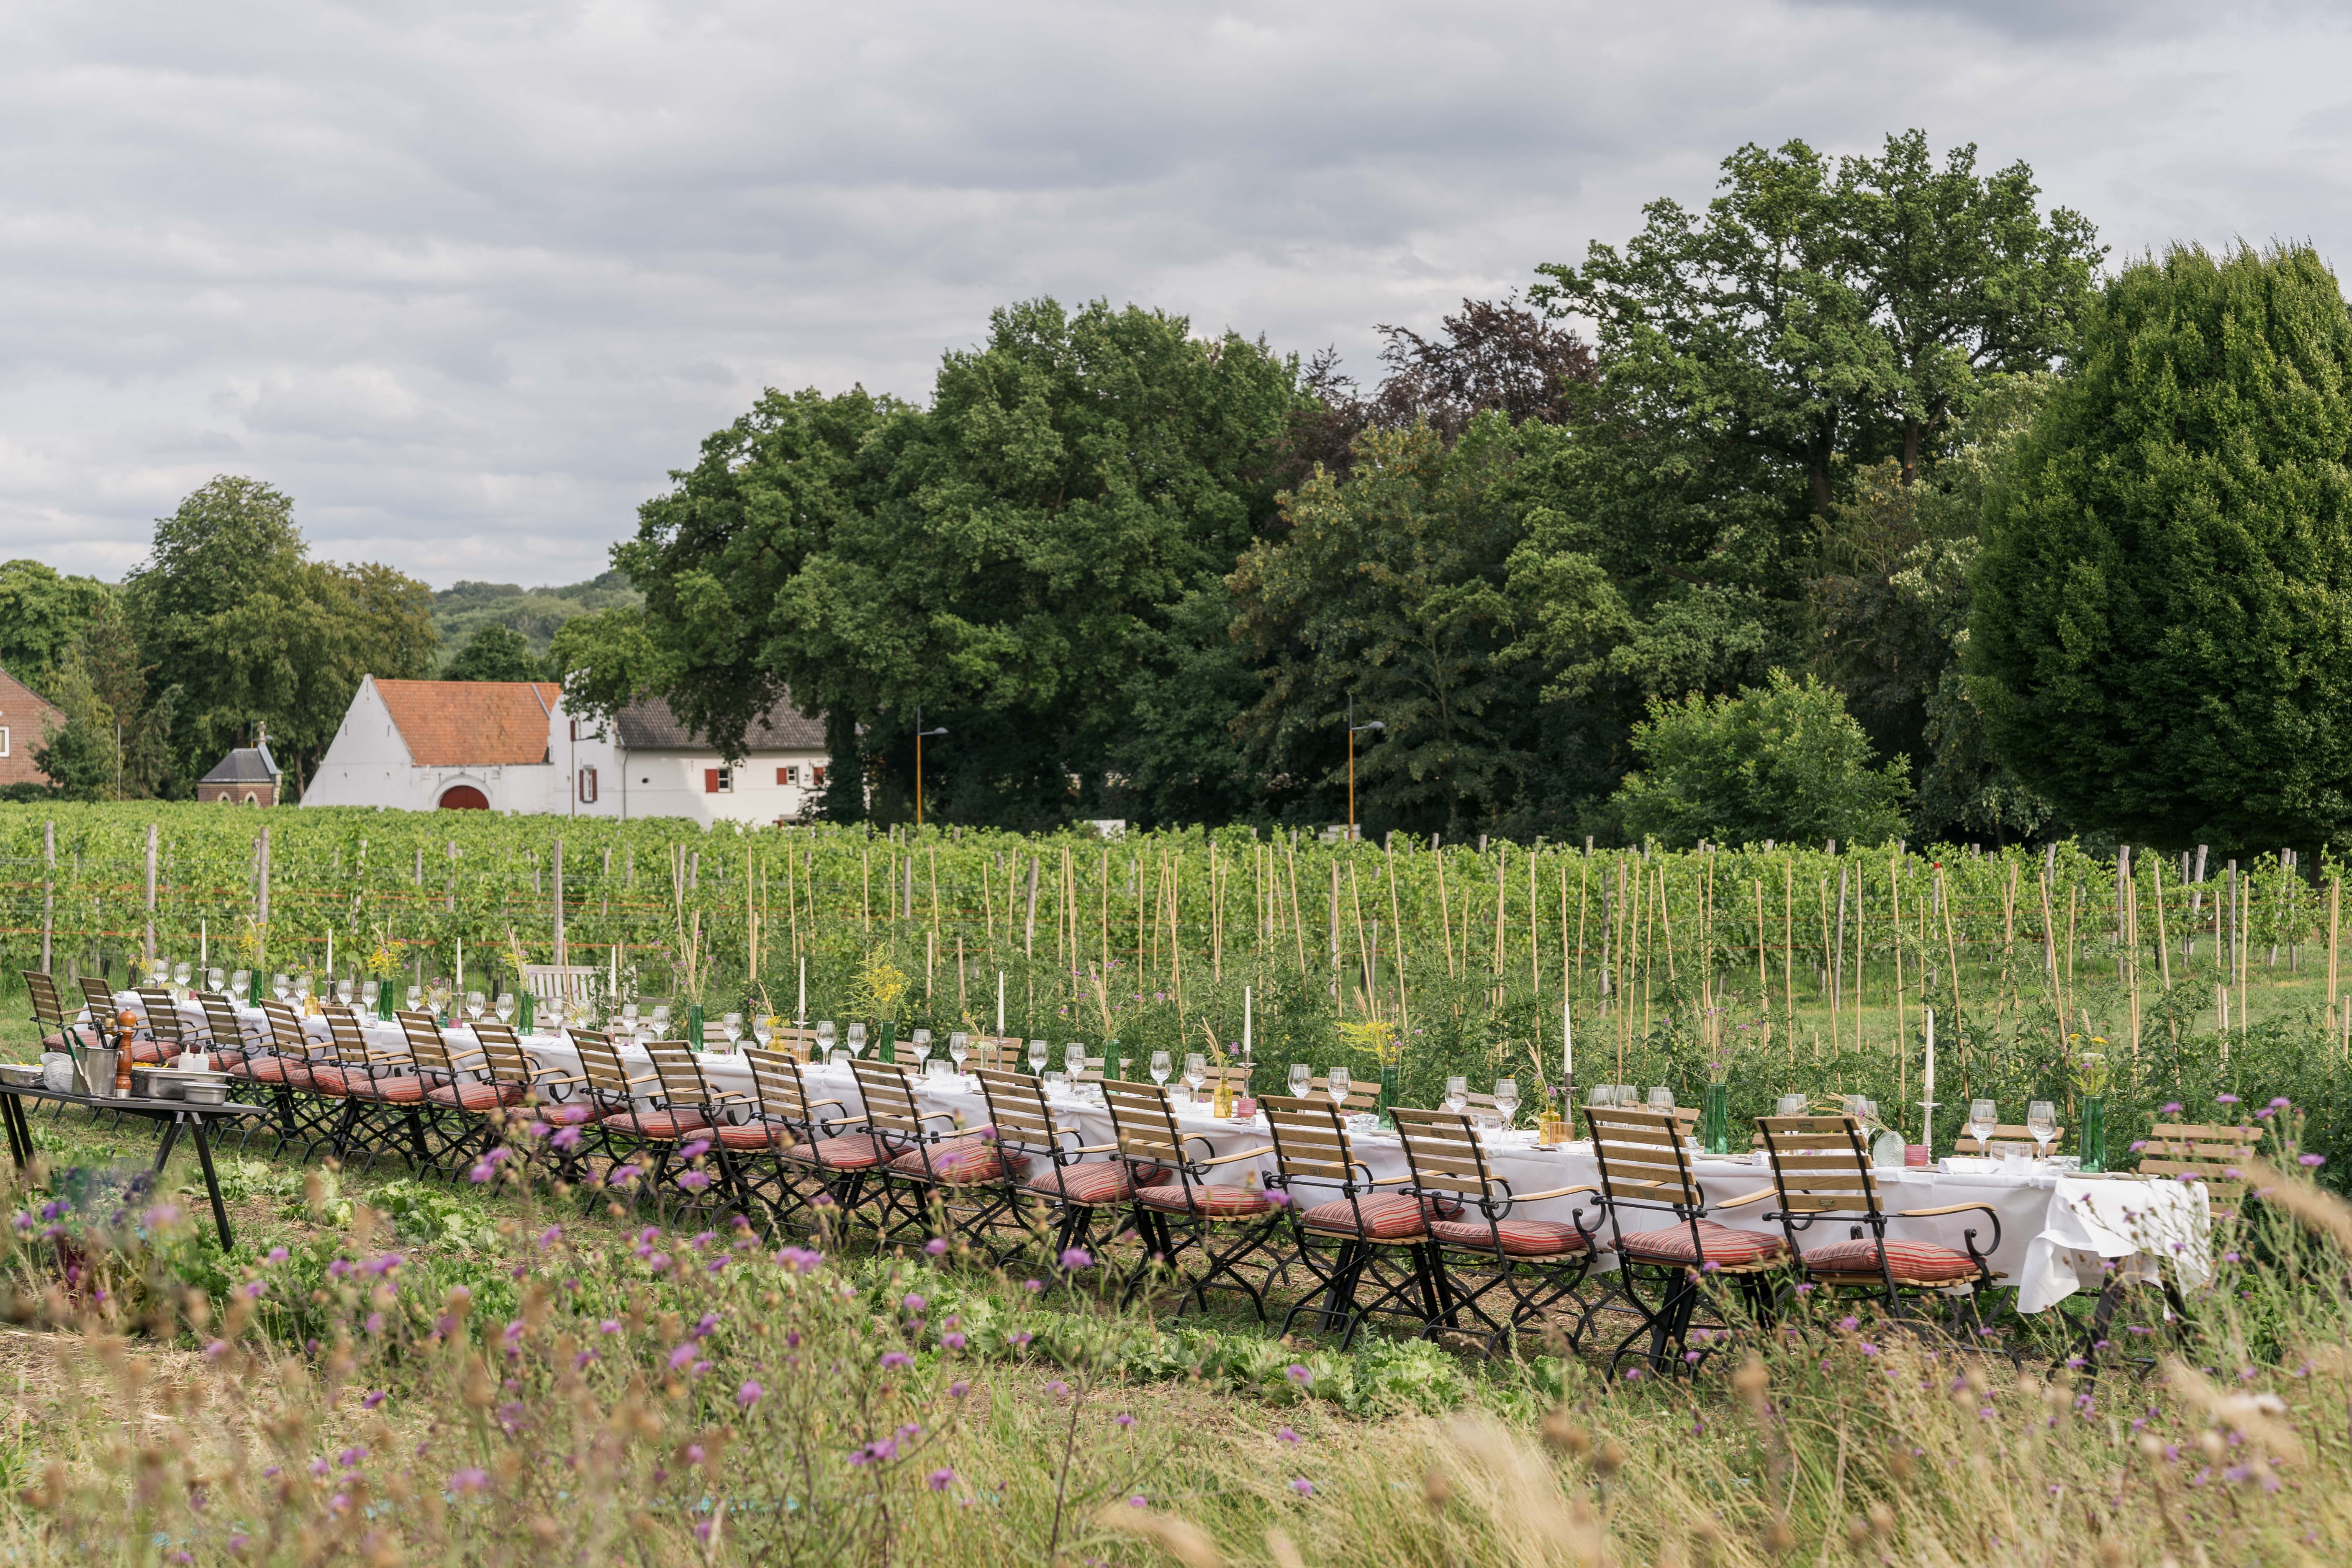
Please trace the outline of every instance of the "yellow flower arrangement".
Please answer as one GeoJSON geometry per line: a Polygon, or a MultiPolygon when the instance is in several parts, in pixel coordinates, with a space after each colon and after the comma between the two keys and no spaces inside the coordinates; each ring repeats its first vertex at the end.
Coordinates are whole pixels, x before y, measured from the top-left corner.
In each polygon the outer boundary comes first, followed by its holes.
{"type": "Polygon", "coordinates": [[[910,978],[880,951],[868,953],[855,979],[851,998],[854,1011],[881,1019],[896,1018],[898,1008],[909,988],[910,978]]]}

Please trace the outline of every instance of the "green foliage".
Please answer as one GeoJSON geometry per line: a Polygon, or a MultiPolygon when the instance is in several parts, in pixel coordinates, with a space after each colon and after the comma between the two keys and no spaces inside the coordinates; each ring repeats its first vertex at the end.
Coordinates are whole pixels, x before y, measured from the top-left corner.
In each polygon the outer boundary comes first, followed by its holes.
{"type": "Polygon", "coordinates": [[[560,586],[525,588],[518,584],[462,581],[433,594],[432,618],[439,645],[450,648],[461,647],[485,626],[497,626],[521,635],[534,655],[544,656],[558,630],[576,617],[611,608],[635,606],[643,599],[618,570],[608,570],[587,582],[560,586]]]}
{"type": "Polygon", "coordinates": [[[1885,842],[1900,833],[1902,804],[1909,790],[1904,758],[1873,771],[1869,742],[1837,691],[1809,676],[1801,685],[1775,669],[1765,687],[1710,700],[1694,693],[1679,704],[1654,703],[1649,721],[1635,727],[1632,742],[1643,766],[1626,776],[1614,800],[1630,837],[1685,849],[1705,841],[1737,844],[1772,838],[1803,843],[1830,840],[1865,845],[1885,842]]]}
{"type": "Polygon", "coordinates": [[[152,556],[127,578],[124,589],[144,665],[166,683],[156,694],[147,722],[168,738],[171,767],[181,788],[207,769],[222,752],[266,730],[296,792],[340,725],[362,676],[419,677],[430,673],[436,646],[427,586],[383,565],[342,566],[309,560],[288,496],[255,480],[223,475],[193,492],[170,518],[159,520],[152,556]]]}
{"type": "Polygon", "coordinates": [[[497,622],[481,625],[452,657],[440,674],[443,679],[466,681],[532,681],[545,679],[545,665],[524,635],[497,622]]]}
{"type": "Polygon", "coordinates": [[[111,587],[92,579],[62,575],[38,560],[18,559],[0,562],[0,668],[53,702],[50,687],[82,634],[85,624],[113,594],[111,587]]]}
{"type": "Polygon", "coordinates": [[[77,649],[50,680],[51,699],[66,717],[62,727],[48,728],[32,751],[34,763],[50,781],[51,787],[59,799],[89,802],[114,798],[121,782],[121,765],[114,710],[100,698],[77,649]]]}
{"type": "Polygon", "coordinates": [[[2078,368],[2042,408],[2006,481],[1994,488],[1975,586],[1966,668],[1995,752],[2073,821],[2122,837],[2168,846],[2307,844],[2343,832],[2352,815],[2352,486],[2346,464],[2352,434],[2352,326],[2336,279],[2314,252],[2302,247],[2218,256],[2183,247],[2128,268],[2108,284],[2084,330],[2078,368]]]}

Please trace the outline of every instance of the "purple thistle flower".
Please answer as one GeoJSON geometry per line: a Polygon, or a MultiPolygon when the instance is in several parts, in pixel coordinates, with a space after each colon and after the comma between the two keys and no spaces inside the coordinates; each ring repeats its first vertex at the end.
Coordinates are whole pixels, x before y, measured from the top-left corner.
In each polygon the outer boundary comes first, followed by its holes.
{"type": "Polygon", "coordinates": [[[923,1251],[929,1256],[936,1258],[945,1254],[949,1247],[947,1240],[941,1237],[933,1237],[926,1243],[923,1251]]]}
{"type": "Polygon", "coordinates": [[[490,1479],[484,1469],[470,1467],[457,1470],[448,1478],[447,1489],[458,1496],[486,1492],[489,1489],[490,1479]]]}
{"type": "Polygon", "coordinates": [[[929,1489],[935,1492],[944,1491],[954,1483],[956,1478],[954,1470],[948,1468],[942,1468],[932,1471],[927,1479],[929,1489]]]}
{"type": "Polygon", "coordinates": [[[1091,1267],[1093,1260],[1089,1252],[1085,1247],[1072,1247],[1063,1251],[1059,1258],[1060,1266],[1066,1270],[1075,1271],[1087,1269],[1091,1267]]]}
{"type": "Polygon", "coordinates": [[[904,1352],[892,1351],[882,1354],[879,1364],[885,1370],[911,1367],[913,1363],[912,1357],[904,1352]]]}
{"type": "Polygon", "coordinates": [[[747,1408],[762,1397],[764,1391],[757,1381],[746,1381],[740,1385],[737,1395],[739,1405],[747,1408]]]}
{"type": "Polygon", "coordinates": [[[1316,1489],[1313,1483],[1307,1478],[1295,1478],[1290,1484],[1292,1489],[1302,1497],[1313,1496],[1316,1489]]]}
{"type": "Polygon", "coordinates": [[[1300,1363],[1292,1363],[1286,1370],[1286,1376],[1290,1382],[1303,1387],[1311,1385],[1314,1374],[1308,1367],[1300,1363]]]}

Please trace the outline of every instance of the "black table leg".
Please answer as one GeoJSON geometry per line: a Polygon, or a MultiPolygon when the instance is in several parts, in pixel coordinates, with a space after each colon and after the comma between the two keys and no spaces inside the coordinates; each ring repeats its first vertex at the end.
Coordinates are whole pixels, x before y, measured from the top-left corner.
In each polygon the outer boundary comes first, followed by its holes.
{"type": "Polygon", "coordinates": [[[204,1176],[223,1251],[233,1250],[233,1237],[215,1170],[205,1119],[201,1116],[191,1119],[191,1131],[204,1176]]]}
{"type": "Polygon", "coordinates": [[[0,1105],[0,1120],[5,1120],[10,1149],[16,1168],[21,1172],[29,1162],[29,1131],[23,1126],[23,1114],[20,1097],[13,1093],[0,1094],[0,1100],[5,1100],[5,1105],[0,1105]]]}
{"type": "Polygon", "coordinates": [[[165,1124],[152,1168],[155,1174],[161,1175],[175,1145],[183,1118],[175,1114],[165,1124]]]}

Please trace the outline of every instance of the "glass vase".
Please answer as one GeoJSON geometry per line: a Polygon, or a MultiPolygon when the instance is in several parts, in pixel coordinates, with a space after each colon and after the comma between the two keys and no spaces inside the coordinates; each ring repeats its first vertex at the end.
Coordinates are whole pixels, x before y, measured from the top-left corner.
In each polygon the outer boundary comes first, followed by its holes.
{"type": "Polygon", "coordinates": [[[887,1063],[895,1063],[895,1019],[884,1018],[877,1023],[875,1047],[876,1060],[887,1063]]]}
{"type": "Polygon", "coordinates": [[[1400,1068],[1391,1065],[1382,1065],[1379,1070],[1379,1090],[1378,1128],[1383,1131],[1393,1131],[1393,1121],[1391,1111],[1400,1097],[1400,1068]]]}
{"type": "Polygon", "coordinates": [[[1702,1137],[1704,1152],[1714,1156],[1730,1153],[1730,1125],[1727,1082],[1709,1082],[1705,1089],[1702,1119],[1702,1137]]]}
{"type": "Polygon", "coordinates": [[[393,1023],[397,1006],[397,999],[394,993],[395,980],[387,979],[380,981],[377,1006],[379,1019],[385,1023],[393,1023]]]}
{"type": "Polygon", "coordinates": [[[2081,1101],[2081,1127],[2079,1142],[2080,1169],[2086,1173],[2100,1173],[2105,1171],[2105,1095],[2088,1095],[2081,1101]]]}
{"type": "Polygon", "coordinates": [[[515,1025],[518,1035],[528,1036],[534,1032],[535,1019],[535,997],[527,988],[516,992],[516,1005],[515,1025]]]}
{"type": "Polygon", "coordinates": [[[704,1048],[704,1010],[699,1003],[688,1005],[685,1027],[687,1042],[690,1050],[698,1052],[704,1048]]]}

